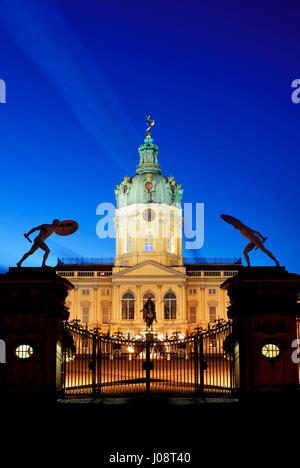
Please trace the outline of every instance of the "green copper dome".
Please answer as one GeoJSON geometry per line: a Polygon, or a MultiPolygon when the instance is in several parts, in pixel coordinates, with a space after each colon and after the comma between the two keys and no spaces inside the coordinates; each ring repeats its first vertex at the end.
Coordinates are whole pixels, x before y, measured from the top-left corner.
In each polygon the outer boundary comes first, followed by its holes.
{"type": "Polygon", "coordinates": [[[173,177],[165,177],[161,175],[161,168],[158,163],[157,159],[158,147],[153,142],[152,138],[149,136],[145,138],[144,143],[139,147],[140,163],[136,169],[136,175],[131,178],[126,176],[121,184],[117,185],[115,192],[117,208],[119,208],[137,203],[162,203],[181,208],[181,202],[183,190],[181,184],[177,184],[173,177]]]}

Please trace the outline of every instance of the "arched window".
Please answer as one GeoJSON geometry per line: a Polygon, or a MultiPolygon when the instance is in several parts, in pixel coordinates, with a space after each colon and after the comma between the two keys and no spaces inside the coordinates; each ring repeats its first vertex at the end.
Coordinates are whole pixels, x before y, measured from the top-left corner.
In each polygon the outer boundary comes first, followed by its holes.
{"type": "Polygon", "coordinates": [[[164,295],[164,319],[167,320],[171,320],[176,319],[176,295],[171,291],[170,291],[164,295]]]}
{"type": "Polygon", "coordinates": [[[143,296],[143,303],[144,305],[147,301],[149,297],[153,302],[155,302],[155,298],[154,294],[150,292],[146,292],[143,296]]]}
{"type": "Polygon", "coordinates": [[[134,303],[135,301],[134,296],[132,292],[128,291],[123,295],[122,300],[122,319],[128,319],[133,320],[134,318],[134,303]]]}

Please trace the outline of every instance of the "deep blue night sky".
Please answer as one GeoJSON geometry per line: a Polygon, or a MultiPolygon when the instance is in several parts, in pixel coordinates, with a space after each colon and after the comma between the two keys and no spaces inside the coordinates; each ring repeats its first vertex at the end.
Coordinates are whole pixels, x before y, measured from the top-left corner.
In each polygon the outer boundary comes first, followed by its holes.
{"type": "MultiPolygon", "coordinates": [[[[141,1],[61,0],[2,0],[0,6],[0,77],[6,81],[8,102],[0,105],[1,133],[1,193],[0,266],[4,269],[15,264],[30,245],[22,235],[34,226],[58,219],[76,219],[81,226],[75,235],[65,238],[54,235],[47,242],[51,250],[48,264],[55,266],[58,257],[114,257],[114,240],[100,240],[96,235],[96,208],[99,202],[114,202],[114,187],[127,175],[134,175],[138,157],[137,149],[145,137],[145,115],[150,114],[157,122],[151,133],[160,150],[159,161],[166,176],[173,175],[184,187],[184,202],[205,202],[205,244],[198,252],[185,251],[186,256],[227,257],[240,256],[247,240],[219,218],[221,213],[231,214],[268,237],[267,246],[290,272],[300,272],[299,248],[299,152],[300,106],[291,102],[291,81],[300,77],[299,28],[300,5],[298,1],[247,1],[217,0],[173,2],[166,0],[141,1]]],[[[272,260],[256,250],[249,255],[254,265],[273,265],[272,260]]],[[[42,251],[25,261],[24,266],[37,266],[41,264],[42,251]]]]}

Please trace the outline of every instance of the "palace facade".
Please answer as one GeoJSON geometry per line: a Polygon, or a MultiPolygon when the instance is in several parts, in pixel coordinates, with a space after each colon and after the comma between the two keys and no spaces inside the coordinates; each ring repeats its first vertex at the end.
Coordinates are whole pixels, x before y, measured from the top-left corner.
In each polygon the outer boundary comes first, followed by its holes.
{"type": "Polygon", "coordinates": [[[142,311],[143,305],[149,297],[155,302],[157,320],[154,324],[154,331],[161,336],[171,336],[175,333],[183,334],[197,327],[205,327],[219,319],[227,319],[228,294],[218,287],[227,278],[236,274],[241,266],[241,260],[207,259],[190,263],[182,258],[182,186],[171,177],[163,176],[157,159],[158,149],[148,132],[143,144],[139,148],[140,161],[134,177],[127,177],[115,188],[116,204],[115,218],[116,236],[116,255],[114,260],[94,259],[87,260],[81,259],[59,260],[56,269],[58,274],[67,278],[74,286],[67,299],[71,320],[77,319],[89,328],[100,327],[102,332],[113,334],[119,332],[133,336],[143,333],[145,329],[142,311]]]}

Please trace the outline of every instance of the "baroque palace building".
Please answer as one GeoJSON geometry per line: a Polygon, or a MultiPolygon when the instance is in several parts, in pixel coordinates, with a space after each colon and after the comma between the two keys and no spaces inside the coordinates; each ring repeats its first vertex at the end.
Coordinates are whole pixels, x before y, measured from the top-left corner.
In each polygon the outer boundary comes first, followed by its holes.
{"type": "Polygon", "coordinates": [[[134,336],[144,333],[145,327],[141,310],[148,297],[154,300],[157,318],[153,326],[158,336],[171,336],[176,332],[183,335],[197,327],[206,327],[219,319],[227,319],[228,298],[226,291],[219,289],[220,284],[227,278],[236,274],[241,266],[241,260],[211,259],[202,259],[197,262],[184,260],[182,256],[182,229],[183,221],[181,204],[183,189],[172,177],[163,176],[157,159],[158,149],[148,132],[144,142],[139,148],[140,161],[134,177],[125,177],[121,184],[117,185],[115,190],[116,202],[115,220],[116,234],[116,255],[114,260],[96,259],[60,259],[56,268],[58,274],[65,277],[74,285],[74,289],[70,292],[66,302],[70,312],[70,320],[78,319],[89,328],[100,327],[102,332],[112,334],[120,332],[134,336]]]}

